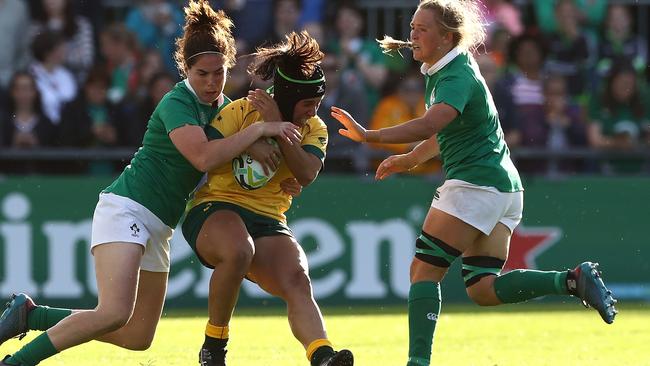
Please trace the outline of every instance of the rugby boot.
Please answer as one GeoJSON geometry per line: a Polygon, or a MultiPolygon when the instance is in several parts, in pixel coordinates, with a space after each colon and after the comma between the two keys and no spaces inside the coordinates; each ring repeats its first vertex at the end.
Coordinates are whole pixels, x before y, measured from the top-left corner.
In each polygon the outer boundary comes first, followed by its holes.
{"type": "Polygon", "coordinates": [[[597,310],[603,320],[608,324],[613,323],[615,317],[618,312],[615,307],[617,301],[613,296],[611,291],[607,289],[602,279],[601,274],[598,269],[599,263],[584,262],[572,270],[572,279],[575,280],[575,288],[571,293],[580,299],[583,305],[588,308],[591,307],[597,310]]]}
{"type": "Polygon", "coordinates": [[[17,294],[19,295],[13,294],[10,300],[6,305],[6,308],[0,317],[0,345],[12,338],[18,337],[20,340],[24,337],[28,331],[27,314],[36,307],[32,299],[27,295],[23,293],[17,294]]]}
{"type": "Polygon", "coordinates": [[[227,350],[216,350],[203,347],[199,353],[199,364],[202,366],[226,366],[225,358],[226,356],[227,350]]]}
{"type": "Polygon", "coordinates": [[[331,356],[323,360],[319,366],[354,366],[354,358],[352,352],[346,349],[344,349],[334,353],[332,356],[331,356]]]}

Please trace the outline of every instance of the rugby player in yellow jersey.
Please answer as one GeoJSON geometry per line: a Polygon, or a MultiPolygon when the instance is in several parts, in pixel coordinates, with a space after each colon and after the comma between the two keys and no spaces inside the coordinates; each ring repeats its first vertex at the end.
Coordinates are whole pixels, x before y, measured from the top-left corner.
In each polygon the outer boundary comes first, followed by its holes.
{"type": "Polygon", "coordinates": [[[263,290],[286,301],[291,331],[304,347],[311,365],[324,366],[353,366],[353,354],[347,350],[335,351],[327,338],[322,314],[314,299],[309,275],[306,255],[288,227],[285,213],[291,205],[292,197],[281,189],[281,182],[294,177],[302,186],[309,185],[317,176],[323,165],[327,142],[327,127],[316,114],[325,90],[325,78],[319,64],[323,57],[317,42],[305,32],[299,33],[291,32],[284,43],[258,49],[248,72],[267,80],[273,78],[273,97],[260,90],[251,93],[248,98],[236,100],[220,112],[207,129],[208,136],[215,139],[226,138],[245,128],[267,121],[290,121],[297,125],[302,138],[301,144],[291,145],[278,139],[281,162],[276,162],[278,170],[267,184],[256,190],[245,189],[236,181],[230,163],[211,170],[206,183],[199,189],[183,225],[183,234],[202,263],[214,271],[211,279],[209,298],[209,316],[204,343],[199,354],[201,366],[225,365],[226,346],[229,335],[229,324],[241,284],[245,277],[256,282],[263,290]]]}

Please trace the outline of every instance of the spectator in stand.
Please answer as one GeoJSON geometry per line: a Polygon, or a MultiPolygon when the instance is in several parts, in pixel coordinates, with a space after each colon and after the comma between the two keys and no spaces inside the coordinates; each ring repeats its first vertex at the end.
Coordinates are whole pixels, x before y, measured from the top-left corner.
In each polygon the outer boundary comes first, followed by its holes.
{"type": "MultiPolygon", "coordinates": [[[[581,108],[576,104],[571,102],[566,81],[564,77],[557,75],[549,75],[544,82],[544,112],[541,118],[536,118],[527,123],[523,123],[520,130],[522,146],[529,147],[545,148],[551,151],[566,151],[572,148],[586,146],[586,126],[582,118],[583,114],[581,108]]],[[[518,162],[518,170],[530,173],[544,173],[554,175],[561,173],[574,173],[583,169],[583,161],[572,159],[548,159],[529,159],[518,162]]]]}
{"type": "Polygon", "coordinates": [[[172,89],[176,82],[176,78],[170,74],[163,71],[155,74],[149,79],[146,88],[147,92],[145,96],[137,101],[136,114],[135,118],[128,119],[133,122],[123,128],[123,132],[120,137],[119,145],[124,146],[137,147],[141,146],[143,138],[147,128],[148,122],[154,110],[164,95],[172,89]]]}
{"type": "Polygon", "coordinates": [[[494,28],[498,27],[506,30],[509,35],[514,36],[518,36],[525,30],[521,20],[521,15],[519,9],[508,0],[482,0],[486,11],[486,15],[485,19],[488,24],[488,28],[487,30],[489,34],[493,33],[494,28]]]}
{"type": "MultiPolygon", "coordinates": [[[[363,19],[360,9],[347,2],[341,4],[337,11],[335,18],[336,38],[330,41],[327,50],[336,55],[339,63],[338,68],[344,79],[357,79],[362,82],[366,91],[370,108],[374,109],[379,99],[379,92],[383,87],[388,75],[387,58],[373,39],[365,39],[362,33],[364,25],[363,19]]],[[[406,65],[402,59],[395,57],[396,62],[406,65]]]]}
{"type": "Polygon", "coordinates": [[[95,49],[93,30],[89,21],[76,13],[71,0],[40,0],[41,6],[34,9],[35,19],[31,28],[31,34],[32,38],[38,34],[47,31],[53,31],[62,34],[64,38],[65,48],[65,60],[64,64],[68,70],[74,74],[75,78],[78,83],[83,83],[87,73],[94,63],[95,49]]]}
{"type": "MultiPolygon", "coordinates": [[[[119,137],[130,127],[129,118],[125,115],[123,105],[108,100],[108,91],[110,83],[110,78],[105,69],[97,66],[89,74],[80,94],[73,102],[66,104],[63,110],[63,120],[61,124],[61,144],[70,147],[108,147],[118,145],[119,137]]],[[[115,166],[109,162],[100,161],[89,163],[88,172],[92,174],[111,174],[115,172],[115,166]]]]}
{"type": "Polygon", "coordinates": [[[100,43],[101,53],[105,60],[107,69],[111,78],[108,98],[115,103],[122,101],[126,95],[135,93],[137,86],[137,43],[134,36],[123,24],[115,23],[103,30],[100,36],[100,43]]]}
{"type": "Polygon", "coordinates": [[[273,17],[268,15],[273,13],[273,1],[267,0],[211,0],[212,5],[215,9],[219,8],[225,11],[233,21],[236,26],[233,33],[237,41],[237,47],[252,49],[265,42],[265,41],[273,31],[273,17]]]}
{"type": "Polygon", "coordinates": [[[35,78],[42,100],[45,115],[57,126],[61,119],[61,108],[65,103],[74,99],[77,93],[77,83],[72,73],[66,69],[63,65],[66,55],[65,41],[63,36],[56,32],[46,31],[36,36],[32,44],[32,51],[35,61],[30,67],[31,71],[35,78]]]}
{"type": "MultiPolygon", "coordinates": [[[[322,101],[320,110],[330,110],[332,105],[340,106],[356,116],[359,116],[359,120],[366,121],[370,118],[370,110],[364,85],[356,74],[340,72],[338,58],[331,54],[326,54],[321,64],[324,74],[328,75],[327,80],[327,88],[325,96],[322,101]]],[[[338,133],[339,123],[328,113],[321,113],[320,117],[325,121],[328,129],[328,160],[324,167],[324,171],[328,173],[334,172],[339,173],[368,172],[370,167],[367,154],[368,148],[364,145],[358,146],[338,133]]]]}
{"type": "MultiPolygon", "coordinates": [[[[42,104],[35,80],[32,75],[26,72],[18,71],[14,75],[9,84],[9,93],[6,110],[0,117],[0,147],[5,148],[28,149],[36,149],[42,146],[49,146],[55,144],[56,128],[43,112],[42,104]]],[[[0,166],[0,170],[4,173],[30,173],[43,172],[44,164],[30,161],[18,161],[16,162],[3,162],[0,166]]]]}
{"type": "Polygon", "coordinates": [[[182,35],[183,14],[176,4],[168,0],[142,0],[139,5],[131,9],[126,16],[125,25],[135,36],[141,47],[158,51],[162,58],[167,72],[176,72],[176,67],[173,57],[173,52],[175,48],[175,39],[182,35]]]}
{"type": "MultiPolygon", "coordinates": [[[[589,111],[590,122],[588,131],[589,143],[592,147],[600,149],[631,150],[648,143],[647,137],[650,130],[650,110],[647,106],[647,96],[645,92],[647,86],[643,85],[634,68],[628,60],[617,60],[614,64],[606,81],[602,92],[592,95],[589,111]]],[[[632,159],[608,162],[605,166],[606,171],[614,171],[620,173],[637,173],[641,166],[639,161],[632,159]]]]}
{"type": "Polygon", "coordinates": [[[599,77],[604,77],[608,74],[613,62],[618,58],[624,58],[630,60],[637,71],[644,74],[647,62],[647,40],[637,34],[633,33],[632,26],[632,17],[629,8],[622,4],[613,4],[609,6],[606,20],[598,50],[598,60],[597,69],[599,77]]]}
{"type": "Polygon", "coordinates": [[[285,40],[285,35],[299,30],[299,20],[301,13],[301,0],[274,0],[273,3],[273,31],[271,37],[266,39],[265,44],[275,44],[285,40]]]}
{"type": "MultiPolygon", "coordinates": [[[[395,126],[425,114],[425,103],[421,75],[419,71],[414,70],[401,79],[392,84],[397,85],[396,90],[380,100],[378,105],[373,114],[369,124],[369,129],[378,129],[395,126]]],[[[369,145],[374,149],[392,154],[402,154],[410,152],[417,144],[386,144],[374,143],[369,145]]],[[[427,174],[441,171],[439,160],[435,160],[430,160],[411,169],[408,173],[423,174],[427,174]]],[[[373,159],[372,169],[375,171],[379,164],[388,154],[378,159],[373,159]]]]}
{"type": "MultiPolygon", "coordinates": [[[[589,34],[596,35],[600,30],[604,21],[609,0],[573,0],[578,12],[579,21],[582,28],[586,30],[589,34]]],[[[534,0],[533,5],[536,18],[536,22],[539,28],[545,33],[550,33],[557,32],[559,28],[557,19],[555,15],[555,7],[560,0],[534,0]]]]}
{"type": "Polygon", "coordinates": [[[137,100],[139,100],[147,97],[150,82],[154,75],[163,72],[168,72],[164,65],[162,57],[159,51],[154,49],[145,49],[142,54],[136,67],[137,69],[135,79],[136,86],[134,94],[137,100]]]}
{"type": "Polygon", "coordinates": [[[545,51],[541,38],[532,33],[525,33],[514,39],[510,45],[508,54],[509,64],[508,69],[504,75],[499,79],[491,90],[508,146],[514,148],[525,143],[522,139],[521,129],[525,129],[525,124],[530,123],[539,125],[544,108],[543,87],[543,81],[544,73],[542,68],[544,63],[545,51]]]}
{"type": "Polygon", "coordinates": [[[549,52],[547,56],[545,69],[550,73],[557,74],[564,76],[567,80],[569,87],[570,96],[574,98],[582,98],[587,91],[587,85],[589,78],[589,68],[594,65],[595,54],[593,49],[590,49],[586,34],[580,28],[578,9],[572,0],[560,0],[556,2],[555,13],[559,30],[548,35],[548,40],[549,52]]]}
{"type": "Polygon", "coordinates": [[[6,90],[10,80],[15,71],[23,69],[27,67],[29,60],[29,39],[23,36],[23,32],[29,25],[29,14],[24,2],[19,0],[0,0],[0,23],[2,26],[2,31],[0,31],[0,60],[0,97],[6,90]]]}

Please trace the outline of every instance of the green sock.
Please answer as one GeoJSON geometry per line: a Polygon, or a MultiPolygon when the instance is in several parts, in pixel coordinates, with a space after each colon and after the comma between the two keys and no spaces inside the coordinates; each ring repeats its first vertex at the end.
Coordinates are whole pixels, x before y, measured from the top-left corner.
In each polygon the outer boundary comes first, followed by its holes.
{"type": "Polygon", "coordinates": [[[49,338],[48,334],[45,332],[38,336],[33,340],[24,346],[17,352],[10,357],[6,362],[10,365],[33,366],[37,365],[41,361],[50,357],[58,353],[54,346],[49,338]]]}
{"type": "Polygon", "coordinates": [[[494,288],[497,296],[502,303],[518,303],[546,295],[553,295],[551,294],[564,295],[569,294],[566,283],[568,272],[525,270],[514,270],[505,274],[497,276],[494,282],[494,288]]]}
{"type": "Polygon", "coordinates": [[[37,306],[29,312],[27,321],[28,325],[28,329],[45,331],[55,325],[63,319],[72,314],[72,310],[68,309],[52,308],[45,306],[37,306]]]}
{"type": "Polygon", "coordinates": [[[409,293],[408,305],[409,325],[409,357],[407,366],[428,366],[430,363],[431,352],[435,327],[440,313],[441,299],[439,283],[433,282],[418,282],[411,285],[409,293]]]}

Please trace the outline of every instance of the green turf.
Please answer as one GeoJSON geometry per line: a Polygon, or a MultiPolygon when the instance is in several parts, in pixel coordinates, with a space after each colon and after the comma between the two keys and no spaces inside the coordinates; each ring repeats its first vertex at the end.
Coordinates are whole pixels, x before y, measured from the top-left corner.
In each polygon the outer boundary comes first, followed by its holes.
{"type": "MultiPolygon", "coordinates": [[[[498,366],[614,365],[637,366],[650,364],[650,354],[647,350],[650,343],[650,306],[646,304],[626,304],[613,325],[605,325],[594,310],[585,310],[576,304],[550,305],[540,303],[529,305],[512,305],[496,308],[481,308],[477,306],[444,306],[434,346],[434,364],[450,366],[498,366]]],[[[67,351],[40,364],[86,366],[109,365],[185,366],[196,365],[198,348],[202,342],[205,319],[201,312],[187,313],[174,312],[165,316],[161,322],[152,348],[143,352],[125,351],[112,346],[94,342],[67,351]]],[[[404,365],[408,342],[404,307],[379,308],[324,309],[330,337],[336,347],[350,348],[355,354],[357,366],[394,366],[404,365]]],[[[277,310],[263,310],[246,309],[238,311],[231,325],[231,341],[229,355],[229,366],[282,366],[307,365],[303,349],[290,333],[284,314],[277,310]]],[[[10,353],[35,334],[31,332],[29,337],[22,341],[12,340],[0,346],[2,354],[10,353]]]]}

